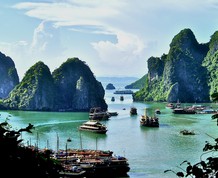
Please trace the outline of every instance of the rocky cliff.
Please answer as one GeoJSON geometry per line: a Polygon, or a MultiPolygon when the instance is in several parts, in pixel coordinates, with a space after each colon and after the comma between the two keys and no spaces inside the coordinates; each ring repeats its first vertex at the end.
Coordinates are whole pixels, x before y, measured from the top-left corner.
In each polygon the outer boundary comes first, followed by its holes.
{"type": "Polygon", "coordinates": [[[210,88],[210,97],[213,93],[218,92],[218,58],[218,31],[216,31],[211,37],[209,44],[209,50],[205,58],[204,57],[203,65],[207,70],[207,77],[206,79],[208,84],[210,88]]]}
{"type": "Polygon", "coordinates": [[[178,34],[174,37],[170,45],[170,49],[167,55],[164,54],[161,58],[150,57],[148,61],[148,77],[145,83],[145,87],[138,92],[134,94],[133,98],[136,102],[138,100],[151,101],[162,101],[175,102],[178,100],[181,102],[210,102],[209,93],[209,89],[207,81],[207,70],[202,64],[206,56],[209,49],[207,44],[199,44],[196,39],[193,33],[190,29],[184,29],[178,34]]]}
{"type": "Polygon", "coordinates": [[[49,68],[41,61],[32,66],[26,73],[23,79],[12,91],[7,99],[2,100],[2,105],[8,109],[46,111],[88,111],[92,107],[100,106],[104,109],[108,109],[104,99],[104,90],[101,84],[95,78],[89,67],[82,61],[77,58],[73,58],[69,59],[51,74],[49,68]]]}
{"type": "Polygon", "coordinates": [[[107,105],[104,99],[105,92],[103,87],[101,83],[97,81],[89,67],[82,61],[77,58],[70,58],[57,69],[52,73],[54,80],[55,85],[57,89],[58,94],[57,99],[58,97],[58,108],[62,110],[85,111],[89,110],[92,107],[100,106],[104,109],[107,109],[107,105]]]}
{"type": "Polygon", "coordinates": [[[19,79],[15,65],[12,59],[11,58],[6,56],[0,52],[0,86],[0,98],[6,98],[13,88],[19,83],[19,79]]]}
{"type": "Polygon", "coordinates": [[[56,95],[56,93],[52,76],[50,71],[48,67],[44,63],[40,61],[31,67],[26,73],[23,79],[12,91],[7,99],[3,100],[4,106],[9,109],[20,110],[34,110],[45,111],[54,110],[56,95]]]}

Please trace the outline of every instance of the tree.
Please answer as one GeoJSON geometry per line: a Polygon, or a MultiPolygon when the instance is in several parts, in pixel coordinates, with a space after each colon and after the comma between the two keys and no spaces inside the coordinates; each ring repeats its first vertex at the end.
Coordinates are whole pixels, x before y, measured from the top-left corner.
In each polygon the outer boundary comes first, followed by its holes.
{"type": "Polygon", "coordinates": [[[50,158],[51,150],[47,150],[43,152],[39,151],[37,148],[31,147],[26,147],[21,144],[23,140],[19,138],[22,132],[27,132],[32,133],[32,129],[35,127],[30,123],[26,128],[22,128],[17,131],[12,129],[7,120],[4,122],[0,123],[0,150],[1,162],[0,175],[4,175],[9,178],[15,177],[30,178],[28,177],[35,178],[59,178],[59,171],[62,170],[61,165],[50,158]]]}

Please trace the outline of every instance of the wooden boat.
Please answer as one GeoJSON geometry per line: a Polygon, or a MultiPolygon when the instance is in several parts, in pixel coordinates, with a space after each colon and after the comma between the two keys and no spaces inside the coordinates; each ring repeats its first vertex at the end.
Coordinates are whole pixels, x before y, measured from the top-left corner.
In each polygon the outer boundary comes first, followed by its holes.
{"type": "Polygon", "coordinates": [[[168,103],[167,105],[166,103],[166,107],[172,109],[176,108],[175,107],[173,103],[168,103]]]}
{"type": "Polygon", "coordinates": [[[147,115],[146,110],[145,108],[145,114],[141,116],[140,123],[141,126],[152,127],[159,127],[159,118],[155,116],[153,117],[147,115]]]}
{"type": "Polygon", "coordinates": [[[205,110],[197,111],[197,114],[217,114],[218,112],[217,110],[211,109],[203,109],[205,110]]]}
{"type": "MultiPolygon", "coordinates": [[[[82,169],[75,172],[74,170],[67,170],[59,172],[59,176],[64,178],[65,177],[73,177],[84,178],[86,174],[86,173],[87,172],[82,169]]],[[[72,169],[76,167],[78,166],[73,166],[72,169]]]]}
{"type": "Polygon", "coordinates": [[[107,113],[111,115],[109,116],[117,116],[118,114],[118,112],[109,112],[107,113]]]}
{"type": "Polygon", "coordinates": [[[190,108],[175,108],[174,110],[173,108],[173,113],[176,114],[196,114],[197,113],[194,109],[190,108]]]}
{"type": "Polygon", "coordinates": [[[130,111],[130,115],[137,115],[137,108],[133,107],[131,107],[130,111]]]}
{"type": "Polygon", "coordinates": [[[89,114],[89,119],[92,120],[100,120],[98,121],[103,120],[108,120],[110,118],[110,114],[106,111],[104,111],[100,108],[102,107],[93,107],[95,108],[91,108],[89,114]]]}
{"type": "Polygon", "coordinates": [[[90,120],[82,124],[79,128],[79,130],[88,131],[89,131],[97,133],[105,134],[107,131],[107,127],[99,122],[95,120],[90,120]]]}
{"type": "Polygon", "coordinates": [[[155,114],[161,114],[161,113],[160,109],[155,109],[155,114]]]}
{"type": "Polygon", "coordinates": [[[85,175],[84,177],[105,177],[106,174],[108,178],[109,177],[126,177],[127,173],[130,169],[128,161],[125,157],[113,155],[113,151],[92,150],[84,150],[68,149],[67,152],[63,150],[62,151],[58,151],[57,154],[53,154],[53,158],[60,162],[63,167],[64,167],[64,171],[60,174],[63,176],[71,176],[76,175],[76,174],[72,172],[76,172],[78,169],[78,176],[81,175],[80,172],[84,173],[83,171],[85,171],[85,175]]]}
{"type": "Polygon", "coordinates": [[[181,130],[180,133],[184,135],[195,135],[195,132],[193,130],[189,130],[183,129],[185,130],[181,130]]]}
{"type": "Polygon", "coordinates": [[[166,104],[166,108],[175,109],[176,108],[180,108],[181,106],[181,101],[180,103],[178,99],[177,101],[174,105],[174,103],[170,103],[166,104]]]}

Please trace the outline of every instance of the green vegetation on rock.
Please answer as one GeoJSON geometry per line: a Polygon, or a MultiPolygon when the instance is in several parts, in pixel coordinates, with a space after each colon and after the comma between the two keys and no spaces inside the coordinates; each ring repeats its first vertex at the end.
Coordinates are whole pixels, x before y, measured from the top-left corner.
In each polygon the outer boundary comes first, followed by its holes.
{"type": "Polygon", "coordinates": [[[150,57],[148,60],[148,78],[145,83],[144,88],[134,94],[133,97],[134,101],[158,101],[177,102],[178,99],[181,102],[210,102],[209,93],[209,89],[207,81],[207,70],[202,64],[203,61],[207,54],[208,50],[208,44],[199,44],[196,39],[193,33],[190,29],[185,29],[180,31],[173,39],[170,45],[170,49],[167,55],[163,54],[161,58],[155,57],[150,57]]]}
{"type": "Polygon", "coordinates": [[[0,102],[2,109],[24,110],[47,111],[89,111],[91,107],[102,107],[103,109],[107,109],[107,105],[104,99],[104,91],[103,87],[100,82],[97,81],[89,67],[82,61],[77,58],[70,58],[65,62],[51,74],[49,68],[43,62],[39,61],[28,70],[25,75],[21,82],[11,91],[8,97],[0,102]]]}

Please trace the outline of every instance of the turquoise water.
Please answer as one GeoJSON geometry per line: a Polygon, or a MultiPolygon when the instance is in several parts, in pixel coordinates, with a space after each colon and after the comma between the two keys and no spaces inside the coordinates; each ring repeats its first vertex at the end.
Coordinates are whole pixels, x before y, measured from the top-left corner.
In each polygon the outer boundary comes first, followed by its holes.
{"type": "MultiPolygon", "coordinates": [[[[41,148],[48,147],[55,150],[57,149],[57,134],[60,141],[59,148],[65,149],[66,143],[69,148],[74,148],[112,150],[117,155],[125,156],[129,160],[130,168],[129,177],[134,178],[143,178],[176,177],[172,172],[164,173],[164,170],[169,169],[177,171],[182,171],[177,166],[185,160],[195,163],[199,160],[206,141],[213,141],[212,137],[216,138],[218,135],[218,129],[216,121],[211,119],[211,114],[199,115],[174,115],[171,110],[165,107],[166,103],[154,103],[132,102],[132,95],[124,95],[124,101],[119,100],[120,95],[114,95],[112,91],[106,91],[105,99],[109,106],[108,111],[117,111],[119,114],[110,118],[108,121],[102,121],[108,128],[106,135],[102,135],[86,132],[79,132],[78,127],[88,119],[88,113],[81,113],[41,112],[7,111],[1,111],[1,117],[0,121],[4,121],[7,117],[13,128],[18,129],[26,126],[30,123],[34,125],[35,129],[32,134],[23,133],[24,144],[28,144],[37,145],[41,148]],[[162,113],[159,116],[160,124],[160,128],[151,128],[141,127],[139,121],[141,116],[144,112],[144,108],[148,108],[148,112],[151,116],[158,107],[162,113]],[[195,130],[196,135],[182,135],[178,132],[183,129],[195,130]],[[132,106],[137,108],[138,115],[131,117],[129,113],[132,106]],[[111,101],[111,96],[115,96],[115,102],[111,101]],[[69,136],[72,141],[67,143],[69,136]]],[[[211,107],[218,108],[214,103],[211,107]]]]}

